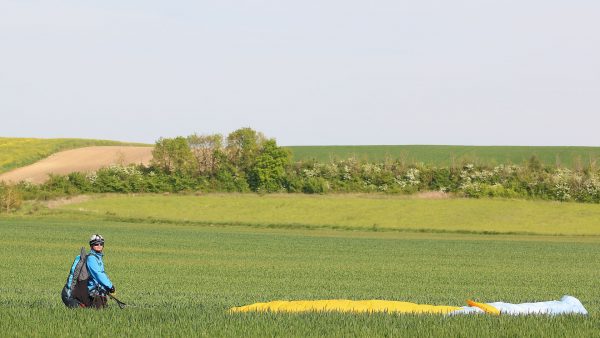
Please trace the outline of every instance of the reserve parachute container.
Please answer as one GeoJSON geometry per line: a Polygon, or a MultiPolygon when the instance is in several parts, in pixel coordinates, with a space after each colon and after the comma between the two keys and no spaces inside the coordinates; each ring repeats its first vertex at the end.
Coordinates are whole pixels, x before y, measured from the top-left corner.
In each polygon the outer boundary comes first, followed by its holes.
{"type": "Polygon", "coordinates": [[[80,255],[76,257],[73,264],[75,265],[67,278],[62,294],[62,299],[67,307],[86,307],[90,305],[89,293],[87,287],[90,276],[87,267],[87,261],[88,255],[86,252],[84,247],[82,246],[80,255]]]}

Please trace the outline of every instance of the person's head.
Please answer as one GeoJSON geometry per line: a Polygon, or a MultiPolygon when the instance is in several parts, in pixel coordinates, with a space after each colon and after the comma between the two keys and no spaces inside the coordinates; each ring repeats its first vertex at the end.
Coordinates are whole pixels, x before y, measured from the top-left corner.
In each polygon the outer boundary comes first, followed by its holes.
{"type": "Polygon", "coordinates": [[[91,237],[89,242],[90,246],[91,249],[97,252],[102,252],[104,247],[104,239],[101,235],[97,234],[93,234],[91,237]]]}

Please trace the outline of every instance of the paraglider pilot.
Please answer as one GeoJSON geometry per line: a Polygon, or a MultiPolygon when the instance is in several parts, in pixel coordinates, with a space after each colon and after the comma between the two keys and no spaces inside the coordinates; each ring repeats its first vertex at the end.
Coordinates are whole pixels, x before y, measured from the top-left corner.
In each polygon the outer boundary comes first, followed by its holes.
{"type": "Polygon", "coordinates": [[[105,271],[103,260],[104,239],[100,234],[95,234],[91,236],[89,243],[91,251],[86,254],[84,248],[81,249],[81,254],[76,257],[73,263],[61,296],[63,301],[67,307],[87,307],[102,308],[107,306],[107,293],[115,293],[115,288],[105,271]]]}

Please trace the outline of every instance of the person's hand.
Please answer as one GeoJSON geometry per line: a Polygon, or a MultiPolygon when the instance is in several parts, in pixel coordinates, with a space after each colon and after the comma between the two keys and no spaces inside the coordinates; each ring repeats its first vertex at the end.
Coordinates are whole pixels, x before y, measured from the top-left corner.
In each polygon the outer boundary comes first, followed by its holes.
{"type": "Polygon", "coordinates": [[[115,293],[115,289],[114,285],[109,289],[109,293],[115,293]]]}

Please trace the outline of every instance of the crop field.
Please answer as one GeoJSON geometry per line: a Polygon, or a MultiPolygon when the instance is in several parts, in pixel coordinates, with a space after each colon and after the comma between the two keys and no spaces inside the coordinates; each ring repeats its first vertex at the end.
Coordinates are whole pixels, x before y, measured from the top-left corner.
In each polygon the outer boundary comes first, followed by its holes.
{"type": "MultiPolygon", "coordinates": [[[[375,231],[358,228],[332,228],[248,226],[261,221],[243,210],[256,207],[252,198],[234,201],[241,213],[239,224],[187,222],[185,199],[194,197],[161,196],[165,215],[153,214],[168,221],[136,219],[137,213],[125,215],[113,206],[124,205],[143,214],[153,206],[143,197],[121,200],[110,197],[64,206],[60,209],[28,208],[18,215],[0,217],[0,330],[4,336],[118,336],[461,336],[594,336],[600,327],[600,237],[596,235],[538,235],[375,231]],[[589,311],[590,316],[530,317],[456,316],[317,313],[295,314],[274,314],[266,313],[228,314],[229,307],[273,300],[328,299],[385,299],[444,305],[465,305],[465,300],[522,302],[558,299],[565,293],[579,298],[589,311]],[[65,309],[60,299],[60,292],[73,259],[90,234],[98,232],[106,237],[106,268],[117,289],[117,297],[133,306],[122,310],[115,306],[103,311],[65,309]],[[170,199],[184,204],[179,212],[167,205],[170,199]],[[96,211],[81,211],[82,207],[99,207],[104,202],[113,202],[96,211]]],[[[327,218],[329,214],[320,209],[304,212],[327,218]]],[[[579,216],[595,212],[590,210],[571,213],[579,216]]],[[[514,201],[503,201],[507,210],[514,201]]],[[[212,196],[222,203],[226,196],[212,196]]],[[[559,233],[570,233],[568,225],[559,233]]]]}
{"type": "Polygon", "coordinates": [[[459,165],[463,162],[486,165],[494,165],[502,163],[521,164],[529,159],[534,155],[543,163],[547,165],[559,165],[568,167],[581,166],[587,166],[591,162],[600,160],[600,147],[537,146],[462,146],[440,145],[388,145],[358,146],[291,146],[285,147],[292,151],[294,160],[299,161],[315,159],[322,162],[327,162],[331,160],[343,160],[354,157],[360,160],[375,161],[383,161],[387,159],[396,160],[402,160],[408,163],[423,163],[442,167],[446,166],[459,165]]]}
{"type": "Polygon", "coordinates": [[[83,147],[94,146],[142,145],[144,144],[128,143],[114,141],[86,139],[48,139],[26,138],[4,138],[0,137],[0,173],[31,164],[39,160],[49,156],[59,151],[83,147]]]}
{"type": "Polygon", "coordinates": [[[459,336],[518,335],[541,336],[590,336],[597,332],[600,321],[600,292],[596,286],[600,274],[600,260],[597,239],[566,238],[562,240],[514,236],[508,238],[486,235],[458,235],[356,232],[325,230],[298,230],[112,222],[89,219],[75,220],[55,217],[0,219],[0,252],[3,258],[0,280],[0,328],[5,336],[84,336],[92,330],[97,336],[268,336],[273,335],[296,336],[414,336],[430,335],[459,336]],[[540,317],[454,317],[409,315],[316,313],[302,314],[228,314],[226,310],[233,306],[278,299],[384,299],[436,304],[462,305],[466,300],[523,302],[556,299],[565,294],[576,295],[588,309],[590,316],[540,317]],[[90,233],[99,231],[107,238],[106,261],[107,270],[117,288],[117,297],[136,306],[120,310],[114,305],[106,311],[68,310],[61,303],[59,293],[74,255],[90,233]]]}
{"type": "Polygon", "coordinates": [[[464,199],[454,198],[433,200],[402,196],[368,194],[340,195],[269,194],[261,196],[254,194],[209,194],[201,196],[121,195],[109,195],[105,197],[93,198],[86,202],[64,205],[62,209],[105,216],[111,219],[154,221],[177,223],[239,225],[285,228],[321,228],[381,231],[412,231],[429,232],[546,234],[551,235],[565,234],[576,235],[600,235],[600,205],[527,200],[475,199],[464,199]]]}

